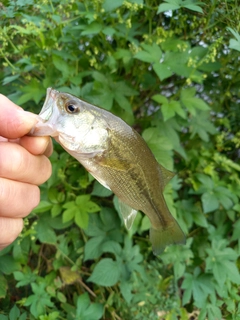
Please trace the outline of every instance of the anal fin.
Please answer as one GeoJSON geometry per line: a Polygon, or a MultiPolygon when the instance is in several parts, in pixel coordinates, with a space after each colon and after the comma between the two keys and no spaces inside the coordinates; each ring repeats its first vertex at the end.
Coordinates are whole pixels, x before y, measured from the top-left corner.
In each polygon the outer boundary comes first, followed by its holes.
{"type": "Polygon", "coordinates": [[[122,215],[126,228],[129,230],[131,229],[132,225],[137,214],[137,210],[134,209],[129,206],[123,202],[119,199],[118,198],[119,205],[119,209],[122,215]]]}

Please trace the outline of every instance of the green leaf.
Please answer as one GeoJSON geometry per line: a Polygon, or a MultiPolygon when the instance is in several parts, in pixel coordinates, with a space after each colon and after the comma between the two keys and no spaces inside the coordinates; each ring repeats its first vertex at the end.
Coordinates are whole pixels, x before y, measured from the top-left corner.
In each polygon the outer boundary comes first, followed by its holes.
{"type": "Polygon", "coordinates": [[[229,48],[239,51],[240,51],[240,37],[239,33],[235,30],[229,27],[227,27],[227,31],[228,30],[233,34],[236,39],[237,40],[233,39],[230,39],[230,41],[229,48]]]}
{"type": "Polygon", "coordinates": [[[33,273],[32,272],[29,267],[27,267],[24,269],[24,273],[20,271],[15,271],[14,273],[14,277],[16,281],[17,279],[17,284],[16,286],[17,288],[28,285],[36,281],[37,275],[33,273]]]}
{"type": "Polygon", "coordinates": [[[83,293],[85,294],[80,295],[77,300],[77,306],[76,315],[79,316],[83,315],[85,310],[87,309],[90,304],[90,301],[89,297],[87,293],[83,293]]]}
{"type": "Polygon", "coordinates": [[[170,106],[169,102],[168,104],[163,104],[161,108],[161,109],[163,116],[164,121],[166,121],[171,118],[174,117],[175,113],[174,109],[170,107],[170,106]]]}
{"type": "Polygon", "coordinates": [[[119,92],[115,92],[114,97],[114,98],[120,106],[121,107],[127,112],[130,113],[132,113],[132,107],[128,100],[124,95],[119,92]]]}
{"type": "Polygon", "coordinates": [[[53,55],[52,58],[53,63],[56,68],[57,69],[62,72],[62,73],[64,77],[68,77],[69,76],[71,72],[70,72],[71,70],[69,66],[69,63],[68,63],[63,59],[59,56],[55,55],[53,55]]]}
{"type": "Polygon", "coordinates": [[[207,213],[215,210],[218,209],[219,205],[219,203],[218,199],[213,192],[207,192],[209,193],[204,193],[201,198],[203,205],[203,209],[204,213],[207,213]]]}
{"type": "Polygon", "coordinates": [[[196,109],[203,110],[203,111],[208,110],[209,110],[209,106],[201,99],[194,97],[196,90],[195,88],[189,88],[187,89],[183,89],[181,92],[181,101],[186,108],[195,116],[196,114],[196,109]]]}
{"type": "Polygon", "coordinates": [[[103,305],[99,303],[91,303],[91,302],[87,293],[84,293],[78,297],[77,301],[76,318],[79,319],[99,320],[102,317],[104,309],[103,310],[103,305]]]}
{"type": "Polygon", "coordinates": [[[192,217],[194,222],[198,225],[202,227],[206,228],[208,227],[208,223],[206,218],[203,213],[199,212],[192,212],[192,217]]]}
{"type": "Polygon", "coordinates": [[[94,21],[95,22],[93,22],[89,25],[85,27],[84,31],[81,32],[82,35],[90,35],[99,34],[103,28],[103,25],[99,23],[94,21]]]}
{"type": "Polygon", "coordinates": [[[142,46],[144,50],[140,51],[137,52],[134,57],[135,58],[142,61],[150,63],[159,63],[160,60],[162,56],[162,52],[160,48],[157,44],[153,43],[152,45],[142,44],[142,46]]]}
{"type": "Polygon", "coordinates": [[[146,44],[142,44],[142,46],[145,51],[150,53],[152,57],[152,62],[159,63],[160,59],[161,61],[162,55],[162,51],[159,46],[155,43],[154,43],[150,45],[146,44]]]}
{"type": "Polygon", "coordinates": [[[186,4],[184,5],[182,6],[186,8],[187,8],[187,9],[201,13],[203,13],[203,11],[201,7],[197,5],[193,4],[186,4]]]}
{"type": "Polygon", "coordinates": [[[165,167],[170,170],[172,170],[172,162],[171,151],[173,147],[172,143],[168,137],[161,135],[158,129],[159,128],[151,128],[151,127],[145,130],[144,130],[142,135],[144,139],[145,140],[155,156],[158,162],[165,167]]]}
{"type": "Polygon", "coordinates": [[[196,4],[191,0],[165,0],[165,3],[159,5],[158,9],[157,14],[163,12],[171,10],[176,10],[182,8],[187,8],[187,9],[201,13],[203,13],[202,8],[199,6],[197,4],[202,4],[204,3],[199,2],[196,4]]]}
{"type": "Polygon", "coordinates": [[[17,101],[18,104],[21,105],[26,102],[32,100],[37,104],[38,104],[45,94],[45,89],[41,86],[39,81],[36,79],[31,79],[31,80],[28,85],[26,85],[20,89],[24,93],[25,91],[25,94],[24,95],[23,93],[17,101]]]}
{"type": "Polygon", "coordinates": [[[5,85],[19,78],[20,74],[16,74],[16,75],[5,77],[2,82],[3,85],[5,85]]]}
{"type": "Polygon", "coordinates": [[[40,223],[42,222],[40,221],[37,226],[36,231],[37,229],[37,236],[39,240],[43,243],[56,244],[57,240],[56,235],[54,231],[54,230],[44,223],[40,223]]]}
{"type": "Polygon", "coordinates": [[[159,94],[155,94],[157,95],[152,96],[152,99],[157,102],[161,104],[166,104],[168,103],[168,99],[164,96],[159,94]]]}
{"type": "Polygon", "coordinates": [[[148,217],[146,216],[148,215],[144,215],[143,219],[142,220],[140,229],[141,231],[142,232],[150,229],[151,225],[151,223],[148,217]]]}
{"type": "Polygon", "coordinates": [[[87,228],[89,219],[89,216],[87,212],[85,211],[80,211],[82,212],[78,212],[78,214],[75,214],[75,222],[79,227],[83,229],[87,228]]]}
{"type": "Polygon", "coordinates": [[[184,290],[183,299],[183,305],[186,305],[190,300],[191,296],[193,296],[195,303],[195,305],[199,308],[203,308],[206,302],[208,295],[216,296],[215,295],[215,290],[211,275],[207,274],[200,274],[200,269],[196,267],[193,274],[186,273],[182,284],[182,288],[186,290],[184,290]]]}
{"type": "Polygon", "coordinates": [[[96,259],[100,257],[102,253],[102,245],[105,240],[105,237],[103,236],[97,236],[88,240],[86,244],[85,243],[84,256],[84,261],[90,260],[92,259],[96,259]]]}
{"type": "Polygon", "coordinates": [[[20,311],[16,305],[14,305],[12,309],[10,311],[9,316],[9,320],[15,320],[19,319],[20,313],[20,311]]]}
{"type": "Polygon", "coordinates": [[[13,258],[13,257],[9,255],[5,255],[0,257],[0,272],[3,272],[5,274],[10,274],[19,269],[20,269],[20,265],[18,261],[13,258]]]}
{"type": "Polygon", "coordinates": [[[2,273],[0,273],[0,299],[3,298],[5,298],[6,294],[7,294],[8,284],[6,279],[2,273]]]}
{"type": "Polygon", "coordinates": [[[99,262],[97,263],[94,269],[92,274],[88,279],[89,282],[92,282],[97,284],[101,286],[112,286],[116,284],[120,279],[120,270],[117,262],[109,258],[104,258],[99,262]]]}
{"type": "Polygon", "coordinates": [[[124,282],[120,282],[120,289],[121,293],[128,304],[130,303],[133,297],[133,295],[131,291],[132,291],[132,287],[131,283],[130,283],[123,281],[124,282]]]}
{"type": "Polygon", "coordinates": [[[104,0],[103,5],[103,9],[108,12],[108,11],[112,11],[117,9],[118,8],[122,5],[124,0],[113,0],[115,1],[109,0],[104,0]]]}
{"type": "Polygon", "coordinates": [[[235,262],[238,257],[237,253],[231,248],[226,248],[226,241],[222,239],[222,240],[218,241],[213,239],[212,243],[212,247],[206,249],[208,256],[206,259],[206,267],[207,271],[212,271],[216,280],[222,288],[224,286],[224,282],[228,279],[235,283],[240,284],[240,274],[235,262]]]}
{"type": "Polygon", "coordinates": [[[84,313],[84,315],[83,319],[96,320],[102,319],[103,313],[104,312],[104,308],[102,304],[98,303],[92,303],[84,313]]]}
{"type": "Polygon", "coordinates": [[[39,205],[34,209],[33,210],[34,213],[41,213],[49,211],[52,207],[53,206],[52,203],[51,203],[48,201],[43,200],[41,201],[40,201],[39,205]]]}
{"type": "Polygon", "coordinates": [[[62,211],[62,206],[59,204],[54,204],[51,209],[51,213],[52,217],[54,217],[59,216],[62,211]]]}
{"type": "Polygon", "coordinates": [[[151,54],[152,53],[147,52],[142,50],[142,51],[137,52],[134,57],[135,58],[144,62],[151,63],[153,62],[153,58],[151,54]]]}
{"type": "Polygon", "coordinates": [[[180,7],[177,3],[177,1],[173,1],[172,3],[163,3],[159,5],[158,9],[157,14],[167,11],[172,10],[176,10],[180,8],[180,7]]]}
{"type": "MultiPolygon", "coordinates": [[[[201,139],[206,142],[210,141],[209,140],[209,134],[214,134],[216,133],[216,129],[212,123],[210,121],[210,117],[209,112],[199,111],[198,110],[198,114],[196,116],[192,117],[190,124],[190,131],[192,132],[191,137],[192,139],[197,133],[201,139]]],[[[192,112],[195,113],[195,112],[196,111],[192,112]]]]}
{"type": "Polygon", "coordinates": [[[72,220],[79,211],[77,207],[78,206],[74,206],[68,209],[63,212],[63,223],[65,223],[72,220]]]}
{"type": "Polygon", "coordinates": [[[112,191],[104,187],[97,181],[94,182],[93,192],[92,190],[92,195],[93,195],[101,197],[110,197],[108,196],[112,195],[112,191]]]}
{"type": "Polygon", "coordinates": [[[33,316],[37,318],[41,315],[45,313],[47,307],[53,307],[53,304],[50,299],[51,299],[50,295],[46,292],[45,288],[46,284],[44,283],[39,284],[33,283],[31,285],[33,292],[33,294],[27,297],[26,301],[24,303],[25,306],[30,306],[30,310],[33,316]]]}
{"type": "Polygon", "coordinates": [[[101,251],[103,252],[107,252],[115,254],[116,257],[121,255],[122,250],[120,245],[119,243],[115,241],[109,240],[110,241],[106,241],[102,244],[101,251]]]}
{"type": "Polygon", "coordinates": [[[167,78],[171,77],[173,73],[169,66],[163,63],[156,63],[154,64],[153,65],[153,69],[156,73],[159,79],[162,81],[167,78]]]}

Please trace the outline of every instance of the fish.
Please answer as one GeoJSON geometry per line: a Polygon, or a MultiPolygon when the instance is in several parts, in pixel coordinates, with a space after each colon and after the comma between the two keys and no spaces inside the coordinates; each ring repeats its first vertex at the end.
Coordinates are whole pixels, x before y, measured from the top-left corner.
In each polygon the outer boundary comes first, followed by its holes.
{"type": "Polygon", "coordinates": [[[86,102],[68,93],[61,92],[48,87],[46,98],[36,124],[29,133],[33,136],[51,136],[72,156],[77,159],[96,180],[105,187],[113,192],[118,198],[120,211],[127,229],[131,228],[138,211],[142,212],[147,215],[151,223],[150,232],[150,239],[154,255],[160,255],[168,245],[185,243],[185,236],[178,223],[171,214],[168,208],[163,195],[164,188],[174,175],[157,162],[152,152],[140,134],[120,118],[110,112],[86,102]]]}

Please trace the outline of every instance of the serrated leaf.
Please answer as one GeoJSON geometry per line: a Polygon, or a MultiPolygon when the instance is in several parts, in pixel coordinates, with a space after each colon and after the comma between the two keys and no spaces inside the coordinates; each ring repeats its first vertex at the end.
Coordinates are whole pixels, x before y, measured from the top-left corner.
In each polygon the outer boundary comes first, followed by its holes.
{"type": "Polygon", "coordinates": [[[19,319],[20,314],[20,310],[18,309],[16,305],[14,305],[10,311],[9,316],[9,320],[14,320],[19,319]]]}
{"type": "Polygon", "coordinates": [[[206,217],[200,212],[192,212],[193,221],[198,225],[202,227],[207,228],[208,225],[206,217]]]}
{"type": "Polygon", "coordinates": [[[203,205],[203,209],[204,213],[207,213],[215,210],[218,209],[219,205],[219,202],[217,198],[213,192],[207,192],[209,193],[204,193],[201,198],[203,205]]]}
{"type": "Polygon", "coordinates": [[[75,206],[73,207],[72,207],[68,209],[66,209],[63,213],[63,217],[62,215],[63,221],[63,223],[65,223],[72,220],[75,216],[76,212],[79,212],[78,208],[75,206]]]}
{"type": "Polygon", "coordinates": [[[154,62],[153,61],[152,55],[148,52],[142,50],[142,51],[137,52],[134,57],[135,58],[144,62],[150,63],[154,62]]]}
{"type": "Polygon", "coordinates": [[[115,254],[115,256],[120,256],[122,251],[122,249],[120,245],[120,244],[115,241],[109,240],[110,241],[106,241],[102,244],[101,249],[102,252],[107,252],[115,254]]]}
{"type": "Polygon", "coordinates": [[[165,3],[161,4],[160,4],[158,8],[157,14],[167,11],[172,10],[176,10],[180,8],[181,7],[177,4],[165,3]]]}
{"type": "Polygon", "coordinates": [[[214,285],[212,281],[211,282],[212,278],[210,275],[206,274],[200,274],[200,269],[196,268],[193,274],[186,273],[185,276],[184,280],[182,284],[182,288],[185,289],[183,297],[183,305],[186,305],[189,301],[191,297],[192,296],[193,296],[195,303],[196,307],[202,308],[206,302],[206,300],[209,294],[214,294],[214,289],[215,291],[214,285]]]}
{"type": "Polygon", "coordinates": [[[23,94],[18,98],[17,103],[20,105],[27,102],[28,101],[32,100],[35,101],[36,104],[38,104],[45,94],[45,89],[41,86],[40,82],[36,79],[31,79],[31,81],[26,85],[25,86],[20,88],[20,91],[25,92],[25,94],[23,94]]]}
{"type": "Polygon", "coordinates": [[[88,213],[84,211],[82,211],[75,215],[75,222],[80,228],[85,229],[86,229],[88,225],[89,217],[88,213]]]}
{"type": "Polygon", "coordinates": [[[108,11],[112,11],[115,10],[122,5],[124,0],[113,0],[115,1],[109,0],[104,0],[103,5],[102,5],[104,10],[108,12],[108,11]]]}
{"type": "Polygon", "coordinates": [[[103,236],[97,236],[88,240],[86,244],[85,243],[84,254],[84,261],[90,260],[92,259],[96,259],[100,257],[102,253],[102,250],[101,250],[103,242],[105,241],[105,237],[103,236]]]}
{"type": "Polygon", "coordinates": [[[240,42],[234,39],[230,39],[229,48],[239,51],[240,51],[240,42]]]}
{"type": "Polygon", "coordinates": [[[130,113],[132,113],[132,107],[127,98],[122,94],[120,93],[122,92],[115,92],[114,97],[114,98],[120,106],[121,107],[127,112],[130,113]]]}
{"type": "Polygon", "coordinates": [[[193,4],[187,4],[182,6],[184,6],[184,7],[190,10],[195,11],[201,13],[203,13],[203,11],[201,7],[197,5],[193,4]]]}
{"type": "Polygon", "coordinates": [[[170,68],[170,67],[166,65],[163,63],[156,63],[153,65],[153,69],[156,73],[159,79],[162,81],[165,79],[170,77],[170,75],[171,77],[173,73],[170,68]]]}
{"type": "Polygon", "coordinates": [[[3,85],[5,85],[17,79],[18,77],[19,79],[20,74],[16,74],[16,75],[5,77],[2,82],[3,85]]]}
{"type": "Polygon", "coordinates": [[[52,58],[53,63],[56,69],[57,69],[62,72],[62,73],[64,77],[68,77],[70,74],[70,70],[71,70],[69,66],[69,63],[68,63],[63,59],[59,56],[55,55],[53,55],[52,58]]]}
{"type": "Polygon", "coordinates": [[[38,239],[43,243],[56,244],[57,240],[56,234],[53,229],[44,225],[42,225],[38,224],[37,231],[38,231],[37,234],[38,239]]]}
{"type": "Polygon", "coordinates": [[[1,256],[0,261],[0,272],[3,272],[5,274],[10,274],[19,269],[20,269],[20,265],[18,261],[13,258],[14,257],[7,255],[3,255],[5,256],[1,256]]]}
{"type": "Polygon", "coordinates": [[[112,286],[116,284],[120,279],[120,270],[117,262],[109,258],[104,258],[99,262],[98,262],[94,269],[92,274],[88,279],[89,282],[92,282],[97,284],[101,286],[112,286]]]}
{"type": "Polygon", "coordinates": [[[167,104],[168,103],[168,99],[164,96],[159,94],[157,94],[153,96],[152,95],[152,99],[157,102],[161,104],[165,104],[163,103],[167,104]]]}
{"type": "Polygon", "coordinates": [[[103,28],[103,25],[99,23],[94,21],[95,22],[93,22],[89,25],[85,27],[84,31],[82,31],[81,35],[90,35],[99,34],[103,28]]]}
{"type": "Polygon", "coordinates": [[[40,201],[39,205],[34,209],[33,210],[34,213],[41,213],[49,211],[52,207],[53,206],[52,203],[51,203],[48,201],[43,200],[41,201],[40,201]]]}
{"type": "Polygon", "coordinates": [[[103,305],[99,303],[91,303],[87,310],[85,310],[83,319],[93,320],[97,320],[102,319],[103,314],[104,310],[103,305]]]}
{"type": "Polygon", "coordinates": [[[55,204],[51,209],[51,213],[52,217],[56,217],[56,216],[60,215],[60,214],[62,211],[62,206],[59,204],[55,204]]]}
{"type": "Polygon", "coordinates": [[[169,104],[163,104],[161,107],[161,109],[163,116],[164,121],[166,121],[171,118],[174,117],[175,113],[176,112],[172,109],[174,108],[171,108],[169,104]]]}
{"type": "Polygon", "coordinates": [[[133,297],[133,295],[131,291],[132,291],[132,287],[131,283],[129,283],[124,281],[120,283],[120,289],[121,293],[128,304],[130,303],[133,297]]]}

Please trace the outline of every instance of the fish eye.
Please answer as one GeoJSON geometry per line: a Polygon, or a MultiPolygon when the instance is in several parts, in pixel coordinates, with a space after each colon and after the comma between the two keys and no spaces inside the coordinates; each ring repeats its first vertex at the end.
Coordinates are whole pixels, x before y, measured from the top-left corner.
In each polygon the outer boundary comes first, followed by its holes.
{"type": "Polygon", "coordinates": [[[79,112],[80,111],[79,107],[74,105],[73,103],[70,103],[66,105],[66,110],[68,113],[75,114],[79,112]]]}

